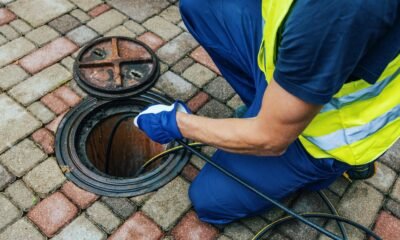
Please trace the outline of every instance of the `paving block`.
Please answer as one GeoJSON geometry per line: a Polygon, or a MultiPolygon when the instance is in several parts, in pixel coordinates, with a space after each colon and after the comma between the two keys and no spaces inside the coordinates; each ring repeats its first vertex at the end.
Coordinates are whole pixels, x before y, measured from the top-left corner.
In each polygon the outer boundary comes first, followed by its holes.
{"type": "Polygon", "coordinates": [[[384,212],[381,212],[377,219],[374,230],[375,233],[383,239],[388,240],[396,240],[400,239],[400,219],[397,218],[391,215],[387,212],[383,211],[384,212]]]}
{"type": "Polygon", "coordinates": [[[98,37],[98,33],[97,33],[93,30],[85,25],[83,25],[71,31],[66,35],[67,37],[68,38],[80,46],[82,46],[87,43],[93,40],[98,37]]]}
{"type": "Polygon", "coordinates": [[[390,197],[399,202],[400,202],[400,178],[398,178],[390,194],[390,197]]]}
{"type": "Polygon", "coordinates": [[[2,45],[6,43],[8,41],[4,36],[0,35],[0,45],[2,45]]]}
{"type": "Polygon", "coordinates": [[[8,90],[9,89],[13,86],[17,84],[26,78],[28,75],[22,68],[17,65],[13,64],[12,64],[0,69],[0,89],[4,90],[8,90]]]}
{"type": "Polygon", "coordinates": [[[5,45],[0,46],[0,67],[2,67],[24,56],[30,52],[35,49],[35,45],[25,38],[21,37],[5,44],[5,45]]]}
{"type": "Polygon", "coordinates": [[[193,51],[190,56],[195,60],[200,63],[212,70],[218,74],[221,75],[219,70],[209,55],[205,50],[204,48],[200,46],[193,51]]]}
{"type": "Polygon", "coordinates": [[[175,240],[199,239],[204,240],[215,240],[218,234],[218,230],[212,226],[199,220],[195,212],[191,211],[187,214],[186,214],[176,227],[172,230],[172,234],[175,240]]]}
{"type": "Polygon", "coordinates": [[[54,134],[56,134],[58,127],[60,123],[64,117],[66,115],[67,111],[63,113],[58,116],[52,121],[48,124],[47,123],[46,128],[52,132],[54,134]]]}
{"type": "Polygon", "coordinates": [[[181,74],[194,63],[193,59],[189,58],[190,57],[185,57],[173,66],[172,69],[175,73],[180,74],[181,74]]]}
{"type": "Polygon", "coordinates": [[[207,84],[208,83],[217,76],[216,75],[216,74],[202,65],[197,63],[196,63],[190,67],[186,70],[184,72],[182,76],[198,87],[200,88],[207,84]]]}
{"type": "Polygon", "coordinates": [[[77,207],[68,200],[62,193],[56,192],[43,200],[33,208],[29,212],[27,216],[32,222],[36,224],[39,228],[46,236],[51,237],[60,229],[67,224],[77,215],[78,211],[77,207]]]}
{"type": "Polygon", "coordinates": [[[0,166],[0,190],[3,190],[7,185],[9,183],[15,180],[15,177],[11,174],[1,165],[0,166]]]}
{"type": "Polygon", "coordinates": [[[155,33],[167,41],[175,37],[180,33],[182,32],[182,29],[164,19],[164,18],[158,16],[154,16],[156,17],[151,18],[145,22],[143,24],[144,27],[155,33]]]}
{"type": "Polygon", "coordinates": [[[29,186],[42,197],[59,187],[66,180],[54,158],[50,158],[40,164],[23,177],[24,182],[29,186]]]}
{"type": "Polygon", "coordinates": [[[135,206],[126,198],[119,198],[107,197],[103,197],[102,199],[113,211],[115,213],[119,216],[124,219],[126,219],[132,215],[136,210],[136,206],[135,206]]]}
{"type": "Polygon", "coordinates": [[[195,94],[197,90],[195,86],[185,80],[176,74],[170,71],[168,71],[162,75],[156,84],[157,88],[163,91],[168,95],[175,99],[180,99],[184,101],[186,101],[191,98],[195,94]]]}
{"type": "Polygon", "coordinates": [[[149,32],[147,32],[137,38],[137,40],[141,41],[149,46],[153,51],[157,51],[161,46],[165,44],[165,41],[163,40],[159,37],[153,33],[149,32]]]}
{"type": "Polygon", "coordinates": [[[88,12],[88,16],[89,15],[93,18],[98,16],[107,11],[111,9],[112,8],[108,5],[106,4],[102,4],[100,5],[99,5],[93,9],[88,12]]]}
{"type": "Polygon", "coordinates": [[[232,97],[235,93],[234,89],[231,86],[223,77],[219,77],[212,81],[205,87],[205,91],[215,98],[223,102],[225,102],[232,97]]]}
{"type": "Polygon", "coordinates": [[[73,66],[75,61],[72,57],[68,56],[62,60],[61,63],[61,64],[71,72],[73,72],[73,66]]]}
{"type": "Polygon", "coordinates": [[[133,1],[127,0],[111,0],[107,2],[115,8],[127,15],[135,21],[141,23],[152,16],[160,12],[169,5],[168,0],[137,0],[133,1]]]}
{"type": "Polygon", "coordinates": [[[33,191],[27,187],[26,186],[21,179],[12,184],[5,190],[5,194],[22,210],[26,212],[38,202],[38,198],[34,195],[33,191]]]}
{"type": "Polygon", "coordinates": [[[189,209],[191,205],[190,201],[188,197],[188,192],[189,184],[180,177],[178,177],[159,190],[146,202],[142,209],[142,210],[165,230],[171,229],[181,216],[189,209]]]}
{"type": "Polygon", "coordinates": [[[198,44],[194,38],[188,33],[184,32],[174,39],[166,44],[157,51],[157,54],[162,61],[170,65],[172,65],[182,58],[194,48],[198,45],[198,44]]]}
{"type": "Polygon", "coordinates": [[[269,224],[262,218],[258,216],[256,216],[254,217],[246,218],[241,220],[241,223],[249,228],[252,232],[256,233],[258,232],[266,226],[269,224]]]}
{"type": "Polygon", "coordinates": [[[79,9],[74,9],[76,10],[73,10],[70,14],[79,20],[80,22],[85,23],[91,19],[91,17],[83,11],[79,9]]]}
{"type": "Polygon", "coordinates": [[[187,105],[192,112],[197,112],[203,105],[207,103],[207,102],[210,98],[208,94],[204,92],[199,92],[189,101],[188,101],[187,105]]]}
{"type": "Polygon", "coordinates": [[[386,200],[385,209],[389,211],[398,218],[400,218],[400,203],[397,202],[391,199],[386,200]]]}
{"type": "Polygon", "coordinates": [[[66,14],[62,16],[55,19],[48,24],[50,26],[62,34],[64,34],[73,29],[77,27],[81,24],[79,20],[68,14],[66,14]]]}
{"type": "Polygon", "coordinates": [[[12,21],[16,18],[15,14],[8,9],[6,8],[0,8],[0,26],[7,24],[12,21]]]}
{"type": "Polygon", "coordinates": [[[381,157],[380,156],[380,161],[381,161],[398,172],[400,172],[400,140],[399,140],[381,157]]]}
{"type": "Polygon", "coordinates": [[[333,192],[339,196],[343,196],[343,195],[350,184],[350,183],[347,179],[343,177],[339,177],[338,179],[329,186],[329,190],[333,192]]]}
{"type": "Polygon", "coordinates": [[[103,204],[99,202],[95,202],[92,206],[88,208],[86,212],[89,218],[95,222],[105,230],[106,232],[110,234],[121,224],[121,220],[113,214],[113,212],[107,207],[103,204]]]}
{"type": "Polygon", "coordinates": [[[199,172],[199,170],[192,165],[191,164],[187,164],[183,169],[181,173],[181,174],[184,178],[190,182],[192,182],[197,176],[199,172]]]}
{"type": "Polygon", "coordinates": [[[83,215],[81,215],[70,224],[61,231],[58,235],[53,238],[53,240],[80,240],[78,239],[87,240],[105,240],[106,238],[106,234],[99,229],[83,215]]]}
{"type": "Polygon", "coordinates": [[[378,162],[377,165],[377,169],[376,173],[373,177],[366,180],[366,182],[377,188],[379,190],[383,192],[383,193],[387,193],[393,184],[395,180],[396,176],[396,172],[391,169],[385,165],[378,162]]]}
{"type": "Polygon", "coordinates": [[[80,103],[80,102],[82,99],[81,97],[68,87],[64,85],[64,86],[61,87],[54,91],[54,95],[56,96],[65,102],[68,106],[73,107],[80,103]]]}
{"type": "Polygon", "coordinates": [[[63,14],[68,12],[74,8],[74,5],[67,0],[18,0],[8,5],[8,6],[15,14],[26,21],[34,27],[38,27],[63,14]]]}
{"type": "Polygon", "coordinates": [[[167,20],[168,21],[176,24],[179,23],[182,19],[181,20],[181,15],[178,7],[174,5],[173,5],[169,7],[162,12],[161,12],[160,16],[167,20]]]}
{"type": "Polygon", "coordinates": [[[20,140],[26,137],[38,128],[40,127],[41,123],[32,116],[26,110],[5,94],[0,94],[0,112],[1,116],[0,125],[0,153],[13,145],[20,140]]]}
{"type": "Polygon", "coordinates": [[[59,64],[56,64],[47,68],[15,86],[8,92],[10,95],[26,106],[32,103],[40,98],[49,92],[53,91],[55,89],[72,78],[72,74],[67,70],[59,64]]]}
{"type": "Polygon", "coordinates": [[[9,40],[14,40],[21,36],[21,34],[14,29],[14,28],[9,25],[2,25],[4,26],[0,26],[0,34],[1,34],[7,38],[9,40]]]}
{"type": "Polygon", "coordinates": [[[233,111],[225,105],[221,103],[216,100],[212,99],[203,106],[197,113],[197,114],[201,116],[205,116],[215,118],[228,118],[232,116],[233,115],[233,111]]]}
{"type": "Polygon", "coordinates": [[[28,139],[24,139],[23,141],[14,146],[6,152],[0,156],[0,162],[10,170],[16,177],[21,177],[39,163],[46,158],[46,154],[41,151],[32,141],[28,139]]]}
{"type": "Polygon", "coordinates": [[[254,235],[249,229],[242,225],[238,223],[233,223],[231,224],[230,224],[224,228],[224,235],[225,235],[229,237],[233,240],[247,240],[251,239],[254,235]]]}
{"type": "Polygon", "coordinates": [[[56,114],[58,115],[68,110],[69,108],[69,106],[63,101],[59,98],[53,93],[49,93],[40,100],[43,104],[56,114]]]}
{"type": "Polygon", "coordinates": [[[152,192],[148,193],[141,195],[130,198],[130,200],[134,202],[137,205],[135,206],[140,206],[144,204],[154,193],[155,192],[152,192]]]}
{"type": "Polygon", "coordinates": [[[0,231],[1,231],[7,226],[22,216],[22,212],[16,207],[2,194],[0,194],[0,217],[1,215],[0,222],[0,231]]]}
{"type": "Polygon", "coordinates": [[[143,34],[146,30],[146,29],[139,24],[131,20],[127,21],[122,25],[124,26],[131,31],[137,35],[143,34]]]}
{"type": "Polygon", "coordinates": [[[136,36],[136,34],[130,31],[130,30],[123,26],[116,26],[118,27],[114,28],[105,34],[103,35],[106,36],[119,36],[131,38],[135,38],[136,36]]]}
{"type": "Polygon", "coordinates": [[[24,21],[20,19],[18,19],[11,22],[10,25],[21,34],[25,34],[31,31],[32,29],[32,27],[24,21]]]}
{"type": "Polygon", "coordinates": [[[64,193],[65,197],[66,196],[80,208],[85,209],[98,199],[98,196],[95,194],[84,190],[76,186],[76,185],[69,181],[67,181],[60,190],[64,193]]]}
{"type": "Polygon", "coordinates": [[[54,153],[54,149],[55,139],[54,135],[48,130],[45,128],[41,128],[34,133],[32,134],[32,138],[35,142],[41,146],[45,153],[50,154],[54,153]]]}
{"type": "Polygon", "coordinates": [[[190,161],[196,168],[201,169],[204,167],[205,163],[205,161],[194,155],[193,154],[190,160],[190,161]]]}
{"type": "Polygon", "coordinates": [[[40,102],[34,102],[34,103],[30,105],[27,109],[35,116],[45,124],[49,122],[54,119],[55,115],[52,111],[51,111],[45,106],[40,102]]]}
{"type": "Polygon", "coordinates": [[[102,3],[102,1],[100,0],[70,0],[80,8],[85,11],[87,11],[102,3]]]}
{"type": "Polygon", "coordinates": [[[40,47],[54,39],[60,36],[60,34],[56,31],[50,27],[46,25],[40,27],[35,29],[27,34],[26,33],[26,38],[30,40],[36,44],[40,47]]]}
{"type": "Polygon", "coordinates": [[[232,239],[224,235],[220,235],[217,240],[232,240],[232,239]]]}
{"type": "Polygon", "coordinates": [[[79,47],[66,38],[62,37],[51,42],[43,47],[20,60],[20,65],[31,74],[34,74],[55,63],[74,52],[79,47]]]}
{"type": "Polygon", "coordinates": [[[162,239],[163,233],[159,227],[154,222],[141,212],[137,212],[131,217],[119,228],[112,234],[108,240],[126,240],[130,239],[141,240],[157,240],[162,239]]]}
{"type": "Polygon", "coordinates": [[[87,25],[99,33],[103,34],[108,31],[117,26],[123,23],[123,22],[126,18],[127,17],[123,15],[117,11],[113,9],[112,9],[98,16],[87,23],[87,25]]]}
{"type": "Polygon", "coordinates": [[[5,231],[0,234],[0,240],[22,240],[26,239],[33,240],[44,240],[46,239],[26,218],[22,218],[16,222],[5,229],[5,231]]]}

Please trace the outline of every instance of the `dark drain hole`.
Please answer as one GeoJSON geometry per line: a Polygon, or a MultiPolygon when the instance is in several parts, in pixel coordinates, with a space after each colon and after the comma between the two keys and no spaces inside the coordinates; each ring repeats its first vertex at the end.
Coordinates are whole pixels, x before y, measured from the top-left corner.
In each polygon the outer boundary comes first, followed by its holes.
{"type": "MultiPolygon", "coordinates": [[[[165,151],[166,147],[151,140],[142,132],[133,125],[133,116],[125,116],[121,114],[110,117],[102,121],[92,129],[87,139],[86,146],[87,157],[96,168],[100,171],[111,176],[118,177],[136,177],[139,170],[145,162],[161,152],[165,151]]],[[[158,167],[162,161],[161,159],[146,167],[145,172],[151,171],[158,167]]]]}

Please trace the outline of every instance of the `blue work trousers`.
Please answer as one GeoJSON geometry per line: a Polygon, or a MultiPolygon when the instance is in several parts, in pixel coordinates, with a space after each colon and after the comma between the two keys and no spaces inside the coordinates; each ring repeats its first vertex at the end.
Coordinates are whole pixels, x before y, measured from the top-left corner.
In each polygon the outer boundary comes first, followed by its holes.
{"type": "MultiPolygon", "coordinates": [[[[180,8],[183,20],[189,31],[211,56],[223,75],[239,95],[248,108],[245,117],[255,117],[260,110],[262,99],[267,86],[267,82],[257,63],[257,57],[263,34],[261,10],[261,0],[180,0],[180,8]]],[[[315,159],[306,152],[298,140],[291,144],[283,155],[278,157],[264,157],[231,153],[219,150],[214,155],[212,159],[272,198],[279,200],[300,189],[318,190],[328,186],[350,166],[333,159],[315,159]]],[[[241,218],[261,214],[272,207],[270,203],[223,174],[211,166],[207,164],[201,171],[190,187],[189,196],[200,219],[206,222],[217,224],[225,224],[241,218]]]]}

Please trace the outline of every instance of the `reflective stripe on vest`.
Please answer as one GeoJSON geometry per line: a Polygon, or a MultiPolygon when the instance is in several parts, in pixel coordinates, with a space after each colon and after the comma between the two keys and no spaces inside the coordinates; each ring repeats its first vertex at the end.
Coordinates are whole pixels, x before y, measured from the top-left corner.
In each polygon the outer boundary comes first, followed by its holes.
{"type": "MultiPolygon", "coordinates": [[[[400,54],[388,65],[376,83],[372,85],[363,80],[359,80],[344,84],[340,90],[312,121],[299,138],[306,150],[316,158],[334,158],[352,165],[361,165],[373,161],[382,154],[396,142],[400,136],[400,54]]],[[[259,67],[264,72],[268,82],[272,80],[275,67],[276,48],[278,31],[295,0],[263,0],[262,7],[264,22],[264,37],[260,49],[258,60],[259,67]]]]}

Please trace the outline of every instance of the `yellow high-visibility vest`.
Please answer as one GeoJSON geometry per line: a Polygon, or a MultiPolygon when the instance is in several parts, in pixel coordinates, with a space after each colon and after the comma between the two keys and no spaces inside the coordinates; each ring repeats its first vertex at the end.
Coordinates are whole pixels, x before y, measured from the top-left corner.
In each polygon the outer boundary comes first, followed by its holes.
{"type": "MultiPolygon", "coordinates": [[[[316,158],[333,158],[351,165],[362,165],[375,160],[393,145],[400,137],[400,54],[393,61],[389,63],[375,84],[370,84],[362,79],[346,83],[342,87],[324,107],[321,111],[299,137],[307,152],[316,158]]],[[[277,46],[278,32],[290,10],[294,0],[262,0],[262,11],[264,22],[264,35],[258,58],[259,67],[264,73],[268,82],[272,80],[275,67],[275,61],[277,53],[277,46]]]]}

